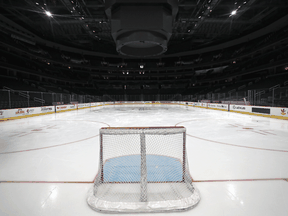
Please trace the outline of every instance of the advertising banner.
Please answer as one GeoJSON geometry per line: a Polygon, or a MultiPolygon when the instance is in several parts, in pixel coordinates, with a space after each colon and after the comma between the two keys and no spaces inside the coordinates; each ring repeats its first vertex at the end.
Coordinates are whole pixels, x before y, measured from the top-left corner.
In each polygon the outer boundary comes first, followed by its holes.
{"type": "Polygon", "coordinates": [[[59,105],[61,106],[56,106],[56,112],[63,111],[67,111],[68,109],[68,105],[59,105]]]}
{"type": "Polygon", "coordinates": [[[253,105],[252,110],[253,113],[270,114],[270,107],[254,107],[253,105]]]}
{"type": "Polygon", "coordinates": [[[218,107],[216,106],[217,104],[208,103],[208,108],[211,108],[216,109],[218,107]]]}
{"type": "Polygon", "coordinates": [[[206,108],[207,108],[207,103],[201,103],[201,107],[206,108]]]}
{"type": "Polygon", "coordinates": [[[230,107],[230,111],[246,112],[252,113],[250,112],[252,112],[252,108],[251,106],[239,105],[232,105],[231,103],[230,107]]]}
{"type": "Polygon", "coordinates": [[[90,108],[90,103],[80,103],[82,104],[78,104],[78,109],[90,108]]]}
{"type": "Polygon", "coordinates": [[[0,119],[3,119],[4,118],[4,114],[5,110],[0,110],[0,119]]]}
{"type": "Polygon", "coordinates": [[[42,107],[41,108],[41,113],[49,113],[52,112],[50,113],[55,112],[55,106],[44,106],[42,107]]]}
{"type": "Polygon", "coordinates": [[[27,116],[35,116],[41,113],[41,107],[34,107],[30,108],[20,108],[16,109],[2,110],[0,112],[0,119],[3,118],[19,118],[27,116]],[[2,116],[1,114],[2,112],[2,116]]]}
{"type": "Polygon", "coordinates": [[[194,102],[187,102],[187,105],[190,106],[194,106],[194,102]]]}
{"type": "Polygon", "coordinates": [[[271,112],[270,114],[275,116],[288,117],[288,108],[271,108],[271,112]]]}
{"type": "Polygon", "coordinates": [[[227,110],[228,112],[229,105],[227,104],[216,104],[216,109],[225,110],[227,110]]]}
{"type": "Polygon", "coordinates": [[[76,105],[72,104],[68,104],[70,105],[64,105],[56,106],[56,112],[60,112],[69,111],[76,110],[77,109],[77,105],[75,104],[76,105]]]}
{"type": "Polygon", "coordinates": [[[209,103],[208,106],[208,108],[213,109],[225,110],[226,111],[227,110],[228,112],[229,105],[227,104],[217,104],[209,103]]]}

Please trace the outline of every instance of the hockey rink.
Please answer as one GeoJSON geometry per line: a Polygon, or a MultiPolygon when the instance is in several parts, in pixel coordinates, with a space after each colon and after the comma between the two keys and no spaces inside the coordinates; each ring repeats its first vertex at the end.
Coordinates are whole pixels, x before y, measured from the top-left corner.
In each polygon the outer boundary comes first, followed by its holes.
{"type": "MultiPolygon", "coordinates": [[[[190,173],[199,192],[201,197],[199,204],[193,209],[183,212],[173,212],[168,215],[206,216],[288,216],[288,121],[214,110],[195,108],[184,106],[138,106],[132,107],[121,106],[109,106],[102,108],[93,108],[8,121],[0,122],[0,216],[76,216],[80,215],[91,216],[104,214],[92,210],[86,202],[87,194],[91,187],[98,171],[99,155],[99,129],[103,127],[184,126],[187,131],[186,143],[190,173]]],[[[163,216],[168,213],[157,213],[156,215],[163,216]]],[[[140,215],[153,215],[151,214],[136,214],[140,215]]]]}

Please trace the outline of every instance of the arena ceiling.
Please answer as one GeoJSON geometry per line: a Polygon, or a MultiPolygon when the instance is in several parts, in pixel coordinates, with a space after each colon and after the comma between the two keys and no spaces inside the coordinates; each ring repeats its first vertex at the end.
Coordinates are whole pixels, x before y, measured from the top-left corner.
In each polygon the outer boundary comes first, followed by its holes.
{"type": "MultiPolygon", "coordinates": [[[[274,29],[267,29],[267,31],[272,31],[284,24],[281,20],[287,18],[288,0],[179,0],[175,5],[168,9],[174,13],[169,19],[173,21],[166,23],[167,17],[162,18],[164,27],[158,27],[162,30],[166,28],[167,50],[150,56],[139,56],[127,55],[117,52],[117,42],[115,34],[120,29],[124,30],[122,25],[115,28],[115,16],[109,15],[109,7],[114,4],[131,4],[137,8],[141,8],[147,4],[154,5],[152,4],[164,5],[163,0],[154,1],[148,0],[145,1],[119,0],[71,0],[0,0],[1,13],[0,17],[1,23],[1,31],[17,34],[35,42],[62,49],[69,47],[70,51],[77,50],[84,50],[99,56],[107,57],[128,58],[157,58],[186,55],[190,53],[196,53],[203,48],[216,47],[220,44],[224,44],[230,41],[236,41],[252,33],[273,25],[274,29]]],[[[142,11],[143,13],[135,12],[129,22],[128,29],[131,21],[141,20],[141,24],[138,29],[134,27],[133,31],[140,31],[150,21],[158,18],[142,11]]],[[[262,31],[262,35],[269,32],[262,31]]],[[[115,10],[110,8],[110,12],[115,10]]]]}

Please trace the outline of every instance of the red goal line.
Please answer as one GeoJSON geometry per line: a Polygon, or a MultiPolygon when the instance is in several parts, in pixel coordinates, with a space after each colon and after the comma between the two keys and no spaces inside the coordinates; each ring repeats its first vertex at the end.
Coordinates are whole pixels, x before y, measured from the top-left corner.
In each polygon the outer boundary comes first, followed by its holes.
{"type": "Polygon", "coordinates": [[[203,182],[235,182],[240,181],[238,182],[249,181],[277,181],[281,180],[288,181],[288,178],[266,178],[264,179],[228,179],[224,180],[226,179],[220,180],[194,180],[192,181],[196,183],[200,182],[198,183],[203,182]]]}

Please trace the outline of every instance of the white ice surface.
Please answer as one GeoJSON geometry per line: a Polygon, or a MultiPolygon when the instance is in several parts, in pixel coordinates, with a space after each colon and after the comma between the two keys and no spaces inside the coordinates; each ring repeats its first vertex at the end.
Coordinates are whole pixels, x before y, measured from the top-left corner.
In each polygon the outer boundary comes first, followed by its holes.
{"type": "Polygon", "coordinates": [[[288,216],[288,182],[283,180],[271,180],[251,181],[255,179],[263,179],[288,178],[288,121],[210,110],[194,108],[175,107],[169,109],[145,110],[121,108],[89,109],[16,120],[0,123],[0,216],[22,215],[37,216],[53,215],[57,216],[68,215],[98,215],[102,214],[90,209],[86,201],[87,192],[93,184],[84,182],[92,182],[96,175],[98,167],[99,141],[98,132],[100,127],[113,126],[173,126],[177,124],[187,127],[187,147],[190,172],[195,181],[224,180],[220,182],[198,182],[194,183],[201,193],[201,201],[197,207],[187,212],[171,213],[171,215],[232,216],[269,216],[273,215],[280,216],[288,216]],[[47,183],[19,183],[20,181],[43,181],[47,183]],[[248,181],[224,181],[237,179],[241,180],[248,179],[248,181]],[[12,184],[6,181],[18,181],[12,184]],[[63,182],[77,182],[75,183],[61,183],[63,182]]]}

